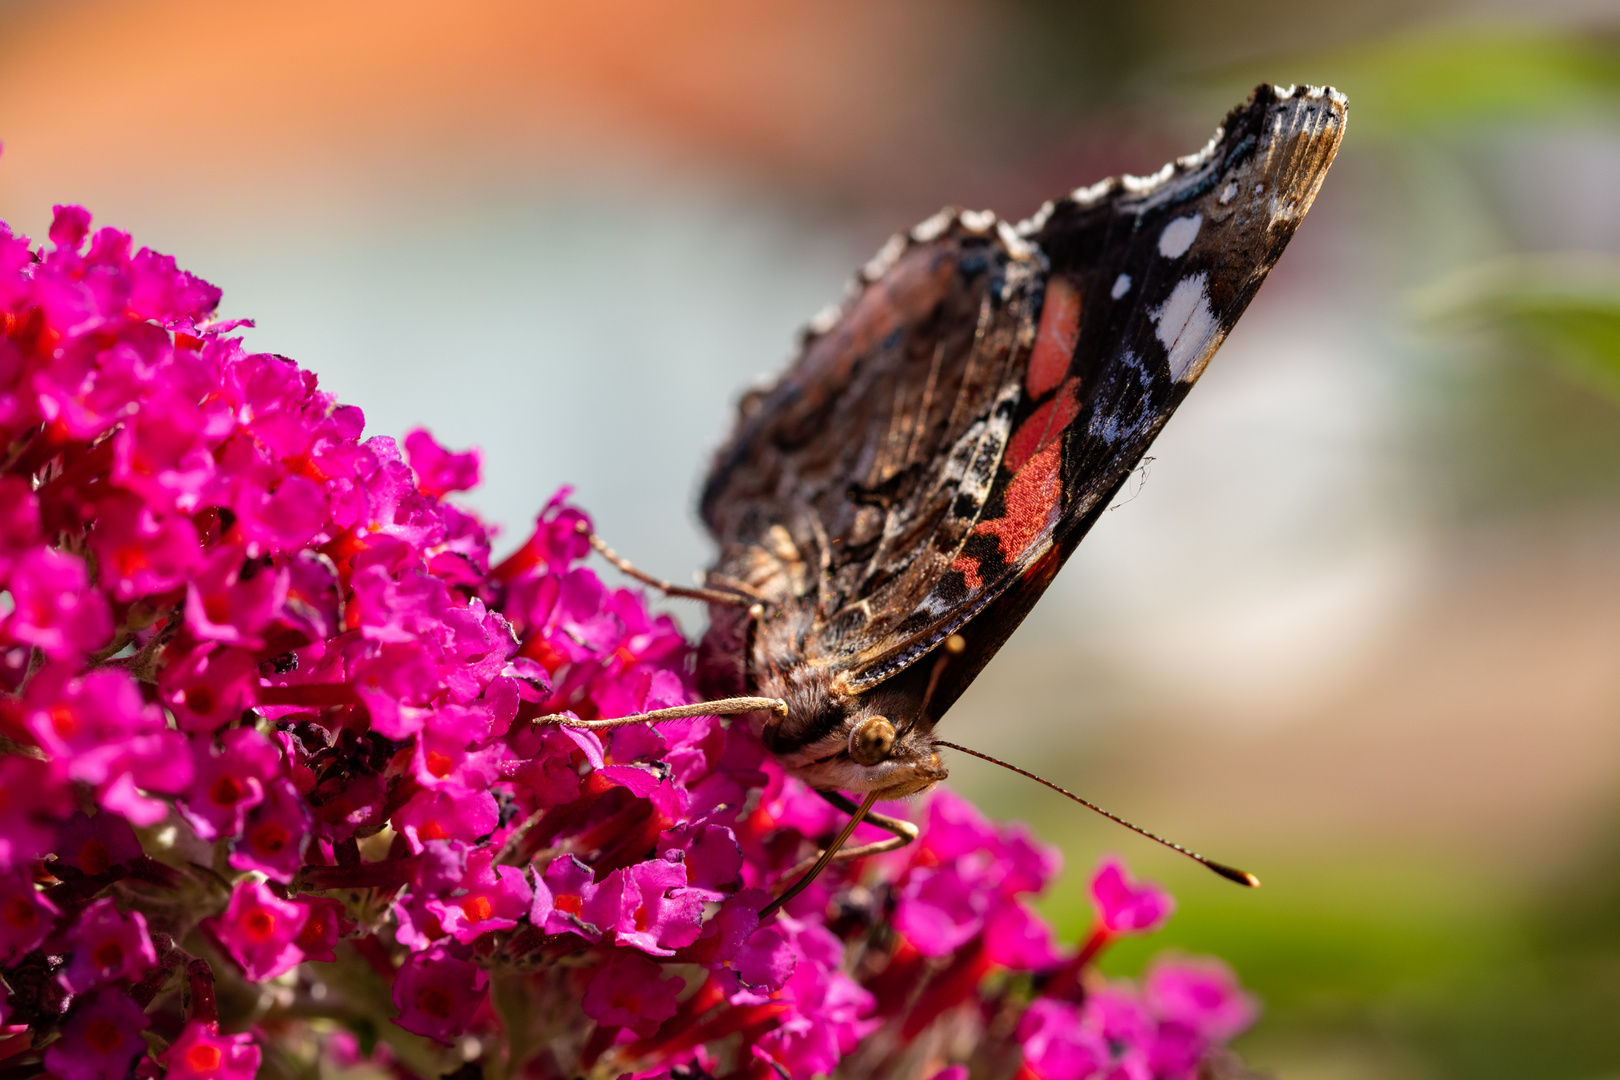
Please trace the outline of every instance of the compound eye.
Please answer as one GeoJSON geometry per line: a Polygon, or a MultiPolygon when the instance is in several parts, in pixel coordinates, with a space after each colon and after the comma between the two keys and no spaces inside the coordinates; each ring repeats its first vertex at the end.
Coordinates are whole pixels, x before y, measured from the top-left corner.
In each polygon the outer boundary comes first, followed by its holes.
{"type": "Polygon", "coordinates": [[[885,760],[893,746],[896,738],[895,728],[885,717],[871,716],[860,722],[849,736],[849,755],[857,763],[864,766],[873,766],[885,760]]]}

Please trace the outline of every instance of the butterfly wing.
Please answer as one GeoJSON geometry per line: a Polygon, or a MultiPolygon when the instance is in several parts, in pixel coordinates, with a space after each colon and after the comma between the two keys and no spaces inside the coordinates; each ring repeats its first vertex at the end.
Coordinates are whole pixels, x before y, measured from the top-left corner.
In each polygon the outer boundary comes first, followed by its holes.
{"type": "Polygon", "coordinates": [[[941,215],[894,242],[864,273],[859,289],[774,386],[745,400],[738,428],[720,455],[704,489],[702,515],[722,547],[713,580],[753,589],[799,627],[798,662],[837,667],[855,693],[895,676],[982,614],[968,638],[971,648],[929,709],[937,717],[1008,636],[1139,460],[1249,302],[1312,202],[1342,137],[1346,103],[1333,90],[1261,88],[1230,116],[1207,148],[1146,178],[1115,178],[1057,200],[1016,230],[978,213],[941,215]]]}
{"type": "Polygon", "coordinates": [[[806,607],[820,627],[802,646],[832,658],[843,654],[824,645],[841,625],[865,641],[885,622],[882,606],[892,598],[920,597],[945,568],[938,553],[954,551],[965,540],[992,490],[1019,394],[1019,372],[1029,350],[1040,269],[1032,249],[987,216],[979,223],[951,212],[898,239],[864,270],[860,291],[821,333],[811,332],[798,360],[775,385],[744,400],[738,430],[716,460],[701,503],[703,517],[723,546],[712,582],[744,585],[777,607],[806,607]]]}

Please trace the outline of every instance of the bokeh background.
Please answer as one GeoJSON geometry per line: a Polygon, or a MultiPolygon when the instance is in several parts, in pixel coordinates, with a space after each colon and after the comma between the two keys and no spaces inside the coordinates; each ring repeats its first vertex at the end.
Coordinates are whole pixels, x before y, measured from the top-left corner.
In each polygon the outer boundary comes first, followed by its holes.
{"type": "Polygon", "coordinates": [[[1108,849],[1175,889],[1182,907],[1164,935],[1117,948],[1107,965],[1128,974],[1164,942],[1226,956],[1268,1007],[1242,1051],[1288,1080],[1620,1077],[1620,15],[1610,2],[1388,0],[1260,7],[1228,0],[834,0],[766,5],[739,0],[442,3],[339,0],[0,0],[0,219],[42,237],[54,202],[77,201],[225,288],[225,314],[257,318],[250,345],[296,357],[386,435],[426,423],[448,445],[484,448],[486,485],[469,498],[513,547],[556,486],[572,483],[612,544],[648,568],[682,578],[709,557],[691,496],[741,388],[787,360],[796,330],[888,236],[951,202],[1022,218],[1047,197],[1118,171],[1145,172],[1200,145],[1257,80],[1333,82],[1352,102],[1345,148],[1291,248],[1116,510],[1107,514],[1038,609],[949,718],[952,737],[1016,761],[1267,880],[1260,892],[1240,892],[1027,783],[972,761],[954,762],[952,785],[1064,846],[1072,873],[1046,906],[1071,941],[1086,930],[1085,871],[1108,849]]]}

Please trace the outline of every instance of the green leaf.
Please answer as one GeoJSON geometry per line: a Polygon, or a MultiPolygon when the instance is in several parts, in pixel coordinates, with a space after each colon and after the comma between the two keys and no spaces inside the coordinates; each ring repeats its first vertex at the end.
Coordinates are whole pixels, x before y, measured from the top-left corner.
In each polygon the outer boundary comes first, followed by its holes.
{"type": "Polygon", "coordinates": [[[1292,77],[1332,85],[1350,98],[1352,125],[1359,135],[1393,138],[1424,137],[1435,130],[1561,116],[1611,112],[1620,106],[1620,48],[1598,38],[1538,27],[1467,28],[1431,29],[1338,50],[1279,57],[1221,72],[1222,92],[1230,94],[1233,83],[1292,77]]]}
{"type": "Polygon", "coordinates": [[[1530,350],[1553,359],[1579,380],[1620,402],[1620,260],[1585,254],[1517,256],[1487,263],[1421,291],[1413,297],[1413,309],[1420,322],[1441,333],[1480,332],[1501,335],[1530,350]]]}

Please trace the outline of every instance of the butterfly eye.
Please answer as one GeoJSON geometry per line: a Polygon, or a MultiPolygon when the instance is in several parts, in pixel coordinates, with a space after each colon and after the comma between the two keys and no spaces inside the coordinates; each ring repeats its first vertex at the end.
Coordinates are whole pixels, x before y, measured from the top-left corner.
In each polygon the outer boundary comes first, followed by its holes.
{"type": "Polygon", "coordinates": [[[861,721],[851,733],[848,740],[850,757],[859,765],[872,766],[885,760],[894,744],[896,736],[895,728],[885,717],[872,716],[861,721]]]}

